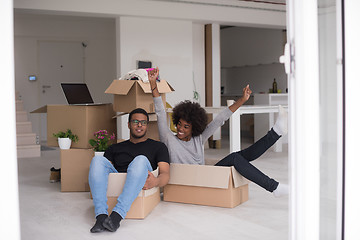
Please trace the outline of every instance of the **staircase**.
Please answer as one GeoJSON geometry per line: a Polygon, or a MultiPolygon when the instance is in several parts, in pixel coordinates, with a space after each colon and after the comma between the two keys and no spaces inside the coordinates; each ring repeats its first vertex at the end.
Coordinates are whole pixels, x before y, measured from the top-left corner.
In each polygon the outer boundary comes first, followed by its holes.
{"type": "Polygon", "coordinates": [[[32,132],[32,125],[30,121],[28,119],[28,113],[24,110],[23,106],[23,102],[20,100],[16,100],[16,121],[17,143],[17,157],[20,158],[25,158],[40,157],[41,155],[40,145],[38,144],[37,143],[36,134],[32,132]]]}

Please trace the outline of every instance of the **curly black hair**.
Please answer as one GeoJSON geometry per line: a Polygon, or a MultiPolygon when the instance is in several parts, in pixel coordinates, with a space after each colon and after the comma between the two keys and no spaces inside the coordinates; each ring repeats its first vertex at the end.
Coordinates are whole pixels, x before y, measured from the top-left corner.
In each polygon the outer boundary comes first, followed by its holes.
{"type": "Polygon", "coordinates": [[[205,129],[207,125],[208,121],[206,113],[204,109],[198,103],[189,101],[190,100],[185,100],[176,105],[173,109],[172,120],[175,126],[180,121],[178,120],[182,119],[191,124],[192,124],[192,136],[199,136],[205,129]]]}

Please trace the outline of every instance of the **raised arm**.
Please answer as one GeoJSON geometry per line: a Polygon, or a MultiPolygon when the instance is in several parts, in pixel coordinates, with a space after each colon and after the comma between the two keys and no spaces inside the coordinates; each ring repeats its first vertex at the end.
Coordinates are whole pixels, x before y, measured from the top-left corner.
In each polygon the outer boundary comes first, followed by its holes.
{"type": "Polygon", "coordinates": [[[236,101],[236,102],[221,112],[208,124],[206,128],[202,134],[202,139],[204,143],[216,130],[218,128],[223,125],[224,122],[229,119],[232,114],[233,113],[248,100],[252,92],[249,87],[249,85],[247,85],[243,90],[243,96],[236,101]]]}
{"type": "Polygon", "coordinates": [[[148,72],[148,77],[150,84],[152,92],[152,96],[155,97],[159,97],[160,95],[157,88],[156,80],[159,74],[159,70],[160,69],[156,68],[153,70],[148,72]]]}
{"type": "Polygon", "coordinates": [[[249,84],[244,88],[243,89],[243,96],[236,101],[235,103],[230,106],[229,105],[229,109],[233,112],[234,112],[246,102],[249,98],[252,92],[249,86],[249,84]]]}
{"type": "Polygon", "coordinates": [[[157,116],[157,120],[160,139],[162,142],[166,142],[168,137],[173,135],[170,129],[169,128],[167,121],[167,114],[164,107],[163,103],[158,90],[156,80],[159,74],[159,69],[157,68],[148,73],[149,83],[150,81],[150,86],[152,91],[153,99],[155,107],[155,111],[157,116]]]}

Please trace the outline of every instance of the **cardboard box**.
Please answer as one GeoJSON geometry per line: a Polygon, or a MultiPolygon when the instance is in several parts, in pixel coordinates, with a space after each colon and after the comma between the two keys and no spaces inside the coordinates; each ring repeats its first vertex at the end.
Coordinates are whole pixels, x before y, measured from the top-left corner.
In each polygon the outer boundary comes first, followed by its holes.
{"type": "Polygon", "coordinates": [[[78,135],[79,139],[77,143],[72,142],[71,148],[92,148],[88,141],[95,136],[93,136],[94,132],[101,130],[108,130],[109,134],[114,133],[116,134],[116,120],[112,117],[116,114],[113,110],[112,104],[103,104],[99,105],[47,105],[30,112],[33,113],[47,113],[47,146],[58,146],[57,138],[53,137],[53,133],[56,133],[60,131],[65,131],[70,128],[74,134],[78,135]]]}
{"type": "MultiPolygon", "coordinates": [[[[144,219],[157,205],[160,201],[160,187],[156,187],[148,190],[142,190],[132,204],[126,216],[127,219],[144,219]]],[[[127,173],[109,173],[108,184],[107,194],[108,202],[107,200],[108,208],[109,214],[116,205],[118,196],[121,194],[126,178],[127,173]]],[[[158,175],[158,168],[152,172],[156,178],[158,175]]]]}
{"type": "MultiPolygon", "coordinates": [[[[114,111],[119,112],[124,112],[128,113],[137,108],[142,108],[149,113],[155,112],[153,101],[152,93],[150,83],[145,83],[140,80],[114,80],[111,84],[106,90],[105,93],[114,94],[114,111]]],[[[175,90],[164,80],[159,81],[161,82],[157,82],[158,89],[163,101],[165,107],[166,101],[165,94],[175,90]]]]}
{"type": "Polygon", "coordinates": [[[149,114],[149,121],[146,136],[154,140],[160,141],[159,133],[158,128],[157,117],[155,113],[153,114],[149,114]]]}
{"type": "Polygon", "coordinates": [[[164,201],[174,202],[195,204],[211,206],[226,207],[232,208],[248,200],[248,180],[243,177],[236,171],[234,167],[224,167],[218,166],[198,165],[176,164],[170,164],[170,179],[168,184],[164,188],[164,201]]]}
{"type": "Polygon", "coordinates": [[[91,161],[94,156],[94,151],[91,149],[72,149],[64,150],[60,149],[61,171],[61,192],[89,192],[90,190],[88,181],[89,169],[91,161]]]}

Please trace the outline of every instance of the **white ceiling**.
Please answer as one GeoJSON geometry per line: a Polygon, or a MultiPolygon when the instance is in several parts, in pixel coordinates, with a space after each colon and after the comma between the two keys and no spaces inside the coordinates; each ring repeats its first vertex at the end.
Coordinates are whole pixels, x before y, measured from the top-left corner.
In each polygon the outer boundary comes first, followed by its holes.
{"type": "Polygon", "coordinates": [[[244,4],[244,3],[248,4],[250,3],[257,4],[276,5],[286,5],[286,0],[151,0],[149,1],[154,1],[173,2],[183,3],[194,4],[213,5],[222,6],[240,6],[244,4]]]}

